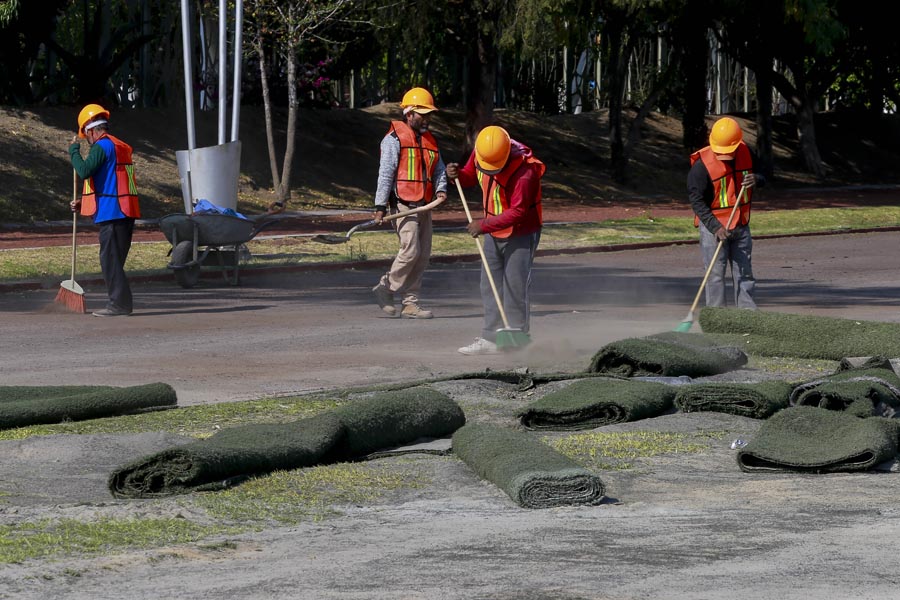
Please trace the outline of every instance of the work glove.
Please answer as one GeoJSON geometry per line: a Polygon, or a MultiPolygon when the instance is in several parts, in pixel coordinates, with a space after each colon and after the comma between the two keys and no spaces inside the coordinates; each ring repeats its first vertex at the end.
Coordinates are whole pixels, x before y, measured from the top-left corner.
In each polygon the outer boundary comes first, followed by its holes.
{"type": "Polygon", "coordinates": [[[730,232],[725,229],[724,227],[720,227],[715,233],[716,239],[720,241],[726,241],[730,236],[730,232]]]}
{"type": "Polygon", "coordinates": [[[448,163],[446,166],[446,174],[449,180],[455,180],[458,176],[459,170],[458,163],[448,163]]]}
{"type": "Polygon", "coordinates": [[[374,219],[377,224],[382,224],[384,217],[386,213],[386,209],[383,207],[376,207],[374,215],[374,219]]]}
{"type": "Polygon", "coordinates": [[[742,180],[742,187],[752,188],[757,185],[757,180],[756,175],[751,173],[744,176],[742,180]]]}

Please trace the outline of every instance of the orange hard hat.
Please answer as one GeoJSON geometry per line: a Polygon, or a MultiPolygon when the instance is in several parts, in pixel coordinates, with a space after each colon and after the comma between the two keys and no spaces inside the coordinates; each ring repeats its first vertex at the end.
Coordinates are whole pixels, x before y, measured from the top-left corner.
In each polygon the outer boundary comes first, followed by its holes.
{"type": "Polygon", "coordinates": [[[426,114],[438,110],[435,106],[432,94],[424,88],[418,87],[411,89],[405,93],[401,101],[400,105],[404,110],[404,114],[410,111],[414,111],[421,114],[426,114]]]}
{"type": "Polygon", "coordinates": [[[712,150],[717,153],[726,154],[733,152],[738,146],[742,140],[742,131],[739,125],[734,119],[727,117],[723,117],[714,124],[709,137],[709,143],[712,150]]]}
{"type": "Polygon", "coordinates": [[[78,133],[79,137],[84,138],[86,137],[85,130],[85,125],[92,121],[98,120],[102,119],[104,123],[109,119],[110,113],[100,105],[96,104],[87,104],[80,112],[78,116],[78,133]]]}
{"type": "Polygon", "coordinates": [[[498,172],[505,166],[509,156],[511,147],[510,136],[506,130],[498,126],[488,126],[481,130],[477,137],[475,145],[476,161],[480,170],[489,174],[498,172]]]}

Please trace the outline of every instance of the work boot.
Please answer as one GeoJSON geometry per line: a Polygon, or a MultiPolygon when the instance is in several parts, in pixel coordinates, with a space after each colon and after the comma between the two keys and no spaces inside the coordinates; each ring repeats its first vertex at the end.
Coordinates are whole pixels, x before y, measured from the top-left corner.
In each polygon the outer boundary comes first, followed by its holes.
{"type": "Polygon", "coordinates": [[[476,355],[499,354],[499,349],[495,343],[479,337],[472,344],[458,349],[459,352],[465,355],[476,355]]]}
{"type": "Polygon", "coordinates": [[[420,319],[430,319],[434,317],[432,311],[423,309],[415,303],[411,303],[403,306],[401,317],[405,318],[420,319]]]}
{"type": "Polygon", "coordinates": [[[383,285],[379,283],[372,289],[376,300],[379,305],[384,312],[392,316],[396,315],[396,308],[394,304],[394,298],[392,293],[383,285]]]}

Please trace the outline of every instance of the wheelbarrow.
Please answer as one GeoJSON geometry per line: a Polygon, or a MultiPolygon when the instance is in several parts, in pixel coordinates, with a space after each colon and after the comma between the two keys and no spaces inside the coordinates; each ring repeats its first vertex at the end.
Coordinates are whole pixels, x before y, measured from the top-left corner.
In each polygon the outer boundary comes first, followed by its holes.
{"type": "Polygon", "coordinates": [[[226,282],[235,285],[239,285],[240,246],[251,240],[263,230],[278,221],[273,219],[255,221],[224,214],[173,214],[162,217],[159,222],[160,229],[172,246],[168,268],[173,271],[176,282],[183,288],[190,288],[196,285],[200,276],[201,267],[217,263],[226,282]]]}

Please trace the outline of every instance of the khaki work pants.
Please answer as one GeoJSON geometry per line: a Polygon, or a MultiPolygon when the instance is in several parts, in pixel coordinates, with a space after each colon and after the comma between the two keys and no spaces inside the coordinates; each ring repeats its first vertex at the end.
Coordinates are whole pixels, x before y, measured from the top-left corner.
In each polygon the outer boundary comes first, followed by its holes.
{"type": "MultiPolygon", "coordinates": [[[[380,283],[393,293],[402,295],[402,305],[418,304],[423,275],[429,263],[432,247],[432,215],[430,210],[406,217],[401,217],[393,222],[400,244],[398,252],[389,271],[382,276],[380,283]]],[[[407,212],[411,209],[402,204],[398,204],[396,210],[392,209],[392,214],[407,212]]]]}

